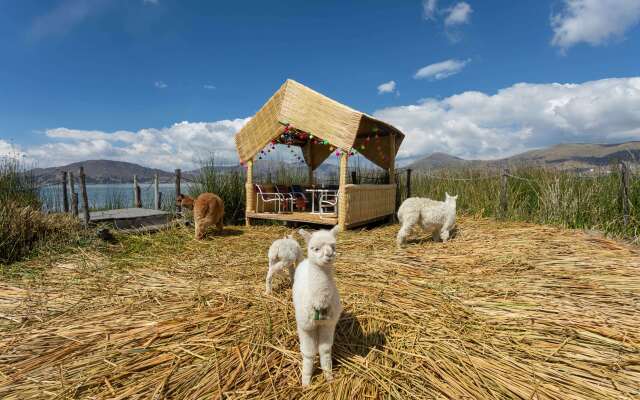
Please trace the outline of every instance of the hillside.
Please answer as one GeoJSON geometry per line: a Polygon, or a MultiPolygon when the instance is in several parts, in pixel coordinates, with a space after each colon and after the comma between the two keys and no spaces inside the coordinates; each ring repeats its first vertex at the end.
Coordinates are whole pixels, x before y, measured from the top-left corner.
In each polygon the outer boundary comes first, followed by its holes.
{"type": "Polygon", "coordinates": [[[85,171],[87,183],[127,183],[132,182],[133,175],[137,175],[138,179],[142,182],[148,182],[153,180],[155,173],[159,174],[161,182],[168,182],[173,180],[173,173],[157,169],[148,168],[137,164],[125,162],[108,160],[86,160],[88,161],[79,162],[57,167],[43,168],[38,168],[31,170],[38,182],[43,184],[52,183],[57,183],[60,181],[61,171],[70,171],[76,174],[82,165],[85,171]]]}
{"type": "Polygon", "coordinates": [[[417,170],[427,170],[450,169],[466,167],[494,168],[505,165],[525,165],[529,166],[538,165],[563,169],[585,170],[593,168],[601,168],[621,160],[640,164],[640,140],[617,144],[561,144],[549,148],[533,150],[506,158],[495,160],[468,160],[442,153],[434,153],[411,163],[408,167],[417,170]]]}
{"type": "MultiPolygon", "coordinates": [[[[495,168],[505,165],[541,165],[562,169],[585,170],[607,166],[618,160],[626,160],[637,164],[640,163],[640,140],[618,144],[563,144],[544,149],[533,150],[507,158],[495,160],[468,160],[442,153],[434,153],[411,163],[407,167],[417,170],[432,170],[466,168],[495,168]]],[[[87,183],[131,183],[134,174],[142,182],[151,182],[156,171],[159,175],[161,182],[173,182],[174,176],[173,172],[149,168],[134,163],[106,160],[90,160],[57,167],[32,169],[39,183],[57,183],[60,179],[60,172],[64,170],[77,172],[80,166],[84,166],[87,177],[87,183]]],[[[299,169],[299,164],[289,164],[273,160],[264,160],[256,164],[255,175],[259,177],[271,174],[282,168],[299,169]]],[[[338,167],[333,163],[324,163],[316,171],[316,176],[321,177],[335,175],[338,167]]],[[[199,169],[182,172],[185,177],[192,178],[199,173],[199,169]]],[[[240,170],[240,166],[219,167],[225,171],[240,170]]]]}

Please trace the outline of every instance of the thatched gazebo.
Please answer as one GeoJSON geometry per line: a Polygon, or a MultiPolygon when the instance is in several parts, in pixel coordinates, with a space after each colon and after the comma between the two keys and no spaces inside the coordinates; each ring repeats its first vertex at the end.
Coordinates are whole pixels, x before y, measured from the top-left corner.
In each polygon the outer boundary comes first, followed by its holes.
{"type": "Polygon", "coordinates": [[[246,219],[248,226],[252,219],[271,219],[332,225],[337,223],[343,228],[350,228],[387,217],[395,213],[396,187],[394,179],[395,157],[405,135],[391,125],[335,101],[289,78],[257,113],[235,136],[236,146],[241,163],[245,163],[247,167],[246,192],[246,219]],[[314,186],[314,170],[333,153],[340,154],[337,211],[332,215],[295,212],[291,213],[256,212],[257,201],[253,177],[254,159],[266,145],[277,142],[300,147],[308,168],[308,186],[314,186]],[[389,183],[380,185],[364,184],[347,184],[347,174],[348,158],[356,151],[373,163],[389,172],[389,183]]]}

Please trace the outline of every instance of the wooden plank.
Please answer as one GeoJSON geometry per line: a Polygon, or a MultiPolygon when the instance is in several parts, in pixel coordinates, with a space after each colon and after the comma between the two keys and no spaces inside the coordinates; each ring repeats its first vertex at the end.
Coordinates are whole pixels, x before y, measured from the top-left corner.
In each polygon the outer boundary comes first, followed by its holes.
{"type": "Polygon", "coordinates": [[[88,226],[90,219],[88,197],[86,186],[86,179],[83,166],[81,166],[79,170],[80,186],[81,190],[83,210],[84,216],[84,222],[85,226],[88,226]]]}
{"type": "MultiPolygon", "coordinates": [[[[175,169],[175,193],[176,199],[180,196],[181,192],[181,170],[179,169],[175,169]]],[[[181,215],[181,205],[179,205],[177,201],[176,204],[176,214],[181,215]]]]}
{"type": "Polygon", "coordinates": [[[157,211],[161,209],[161,200],[159,186],[159,174],[156,172],[154,176],[154,207],[157,211]]]}
{"type": "Polygon", "coordinates": [[[79,214],[78,209],[79,202],[78,204],[78,193],[76,192],[75,185],[75,179],[73,173],[74,172],[69,172],[69,178],[71,194],[71,206],[72,214],[77,218],[79,214]]]}
{"type": "Polygon", "coordinates": [[[250,212],[246,214],[246,218],[285,221],[309,223],[327,225],[336,225],[338,218],[333,214],[314,214],[301,212],[285,213],[260,213],[250,212]]]}
{"type": "Polygon", "coordinates": [[[147,217],[154,216],[169,215],[170,213],[165,211],[141,208],[126,208],[124,209],[118,209],[99,211],[94,211],[90,213],[90,218],[92,222],[114,219],[127,219],[147,217]]]}
{"type": "Polygon", "coordinates": [[[67,171],[62,171],[62,191],[63,207],[63,211],[66,213],[70,212],[69,211],[69,205],[67,187],[67,171]]]}

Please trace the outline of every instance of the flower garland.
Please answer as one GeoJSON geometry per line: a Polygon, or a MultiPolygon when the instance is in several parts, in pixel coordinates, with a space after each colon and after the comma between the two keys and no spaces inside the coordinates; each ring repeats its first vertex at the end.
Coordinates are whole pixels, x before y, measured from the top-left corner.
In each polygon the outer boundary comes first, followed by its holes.
{"type": "MultiPolygon", "coordinates": [[[[387,161],[387,155],[384,155],[380,140],[379,128],[375,126],[372,128],[373,136],[369,135],[364,138],[364,143],[360,144],[359,149],[354,148],[343,150],[332,144],[327,140],[315,136],[310,132],[305,132],[292,127],[289,123],[283,122],[279,123],[284,125],[284,129],[280,136],[272,140],[262,149],[258,155],[258,159],[260,160],[267,156],[272,150],[275,151],[277,144],[286,145],[290,152],[296,160],[301,163],[306,163],[303,157],[295,153],[292,145],[300,144],[300,142],[308,142],[314,145],[320,145],[329,146],[329,152],[335,152],[336,157],[340,157],[344,153],[347,157],[356,155],[358,151],[362,152],[370,146],[372,141],[379,156],[383,161],[387,161]]],[[[246,165],[241,160],[240,165],[246,165]]]]}

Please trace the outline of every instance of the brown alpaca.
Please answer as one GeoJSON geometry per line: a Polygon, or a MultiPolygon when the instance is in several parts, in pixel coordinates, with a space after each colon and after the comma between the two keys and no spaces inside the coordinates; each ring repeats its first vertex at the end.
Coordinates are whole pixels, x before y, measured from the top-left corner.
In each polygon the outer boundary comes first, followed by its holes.
{"type": "Polygon", "coordinates": [[[215,194],[211,193],[201,193],[195,200],[191,197],[186,195],[179,195],[177,199],[177,204],[189,209],[193,209],[193,215],[195,227],[195,239],[203,239],[208,228],[215,225],[220,233],[223,228],[224,204],[221,198],[215,194]]]}

